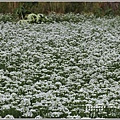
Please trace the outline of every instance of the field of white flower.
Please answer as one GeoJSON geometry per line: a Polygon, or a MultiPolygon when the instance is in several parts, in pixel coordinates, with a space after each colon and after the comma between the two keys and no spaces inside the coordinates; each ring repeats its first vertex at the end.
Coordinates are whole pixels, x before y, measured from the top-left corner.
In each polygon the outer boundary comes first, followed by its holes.
{"type": "Polygon", "coordinates": [[[119,107],[120,101],[120,17],[116,17],[111,19],[105,18],[87,18],[83,17],[78,23],[69,22],[33,24],[21,25],[9,22],[5,23],[0,22],[0,116],[4,117],[9,114],[15,117],[35,117],[39,115],[41,117],[66,117],[72,115],[79,115],[78,110],[80,113],[80,106],[85,104],[95,106],[103,105],[114,106],[119,107]]]}

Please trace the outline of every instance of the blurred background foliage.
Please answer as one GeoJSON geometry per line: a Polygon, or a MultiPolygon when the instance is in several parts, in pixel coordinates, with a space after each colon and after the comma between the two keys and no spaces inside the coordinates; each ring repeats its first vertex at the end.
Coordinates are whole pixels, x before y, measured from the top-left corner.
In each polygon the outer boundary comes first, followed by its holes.
{"type": "Polygon", "coordinates": [[[69,12],[78,13],[88,13],[88,14],[92,13],[98,16],[102,16],[111,14],[114,15],[120,15],[120,3],[118,2],[0,2],[0,12],[3,13],[14,13],[19,9],[21,8],[19,7],[24,7],[24,10],[27,10],[27,12],[40,13],[48,14],[53,11],[60,14],[65,13],[71,13],[69,12]]]}
{"type": "Polygon", "coordinates": [[[35,13],[36,14],[41,13],[49,16],[49,22],[56,21],[70,21],[71,19],[70,17],[77,20],[72,20],[75,21],[79,21],[79,18],[76,19],[74,15],[72,15],[77,13],[82,14],[93,15],[97,17],[110,16],[110,17],[113,16],[120,15],[120,3],[118,2],[0,2],[0,21],[6,22],[8,21],[12,22],[26,19],[26,16],[31,13],[35,13]],[[68,13],[70,13],[70,15],[64,15],[68,13]],[[74,14],[71,14],[72,13],[74,14]]]}

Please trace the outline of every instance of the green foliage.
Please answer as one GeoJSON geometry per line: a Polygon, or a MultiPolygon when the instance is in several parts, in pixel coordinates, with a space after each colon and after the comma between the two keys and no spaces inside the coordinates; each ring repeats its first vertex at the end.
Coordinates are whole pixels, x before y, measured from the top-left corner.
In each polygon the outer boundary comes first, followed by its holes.
{"type": "Polygon", "coordinates": [[[76,14],[72,13],[62,14],[57,14],[54,12],[53,12],[49,14],[48,17],[49,22],[55,22],[53,21],[57,22],[61,22],[65,21],[70,22],[78,22],[85,21],[83,20],[87,18],[90,19],[92,18],[92,20],[95,16],[92,14],[85,14],[87,13],[79,14],[80,13],[76,14]]]}
{"type": "Polygon", "coordinates": [[[105,15],[114,15],[114,13],[112,9],[110,8],[109,8],[105,11],[105,15]]]}
{"type": "Polygon", "coordinates": [[[4,23],[8,22],[12,22],[13,20],[13,16],[10,14],[3,14],[5,15],[1,14],[0,17],[0,21],[3,21],[4,23]]]}
{"type": "Polygon", "coordinates": [[[28,20],[19,20],[18,23],[21,24],[28,24],[29,23],[28,20]]]}
{"type": "Polygon", "coordinates": [[[29,23],[35,23],[37,20],[37,15],[33,13],[31,15],[30,13],[27,17],[28,22],[29,20],[29,23]]]}
{"type": "Polygon", "coordinates": [[[102,9],[101,8],[97,8],[99,9],[95,10],[94,15],[97,17],[102,17],[104,15],[100,13],[102,13],[102,9]]]}
{"type": "Polygon", "coordinates": [[[21,24],[22,24],[26,23],[24,24],[29,23],[39,23],[37,24],[44,22],[44,23],[48,21],[47,17],[42,14],[38,14],[30,13],[32,14],[28,14],[26,18],[26,20],[21,20],[17,22],[21,24]]]}
{"type": "Polygon", "coordinates": [[[28,11],[24,4],[20,6],[21,7],[16,8],[14,12],[16,16],[17,15],[19,18],[20,19],[24,19],[27,13],[28,14],[31,12],[29,11],[28,11]]]}
{"type": "Polygon", "coordinates": [[[68,3],[64,2],[19,2],[14,4],[13,2],[9,3],[11,2],[6,3],[4,2],[0,4],[0,12],[5,13],[13,13],[13,11],[18,15],[20,19],[22,19],[24,18],[26,14],[35,13],[41,13],[48,14],[53,11],[55,11],[57,13],[63,13],[65,14],[70,12],[77,13],[92,13],[97,15],[98,16],[109,15],[113,14],[116,15],[120,15],[120,10],[119,12],[120,4],[120,3],[113,2],[115,3],[109,2],[93,2],[95,3],[89,2],[90,3],[86,2],[66,2],[68,3]]]}

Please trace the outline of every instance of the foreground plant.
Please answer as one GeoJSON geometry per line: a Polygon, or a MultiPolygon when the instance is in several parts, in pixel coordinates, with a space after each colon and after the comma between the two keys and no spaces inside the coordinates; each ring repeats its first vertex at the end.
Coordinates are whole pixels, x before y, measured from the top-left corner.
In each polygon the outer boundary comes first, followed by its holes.
{"type": "Polygon", "coordinates": [[[42,14],[36,14],[32,13],[27,15],[25,21],[24,19],[17,22],[21,24],[34,23],[38,23],[38,24],[47,22],[48,20],[46,16],[42,14]]]}

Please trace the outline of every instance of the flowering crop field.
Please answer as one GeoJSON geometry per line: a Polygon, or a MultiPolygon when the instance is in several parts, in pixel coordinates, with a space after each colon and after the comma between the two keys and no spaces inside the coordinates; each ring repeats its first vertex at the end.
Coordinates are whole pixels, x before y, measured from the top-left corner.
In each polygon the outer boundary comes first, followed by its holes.
{"type": "Polygon", "coordinates": [[[19,117],[30,117],[35,118],[36,116],[47,117],[58,117],[62,118],[66,117],[70,115],[80,115],[75,111],[79,110],[80,113],[80,105],[87,105],[96,106],[103,105],[114,106],[119,107],[120,101],[120,17],[111,18],[90,18],[80,17],[82,18],[78,23],[70,22],[60,22],[36,24],[27,24],[22,25],[14,23],[9,22],[0,24],[0,116],[4,117],[9,114],[16,118],[19,117]]]}

